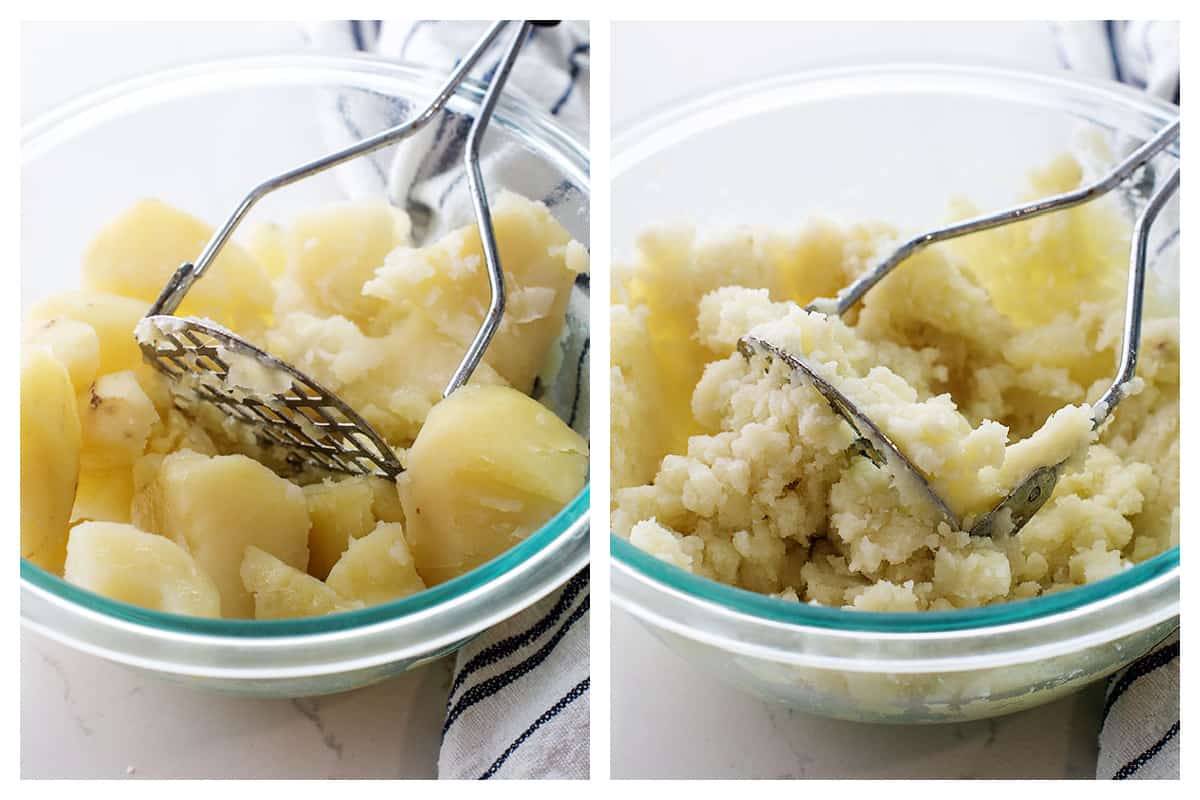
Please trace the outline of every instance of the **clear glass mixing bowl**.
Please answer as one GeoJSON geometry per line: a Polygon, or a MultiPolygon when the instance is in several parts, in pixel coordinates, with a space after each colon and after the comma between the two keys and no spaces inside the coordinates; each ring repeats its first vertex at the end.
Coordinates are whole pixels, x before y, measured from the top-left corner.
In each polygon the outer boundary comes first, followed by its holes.
{"type": "MultiPolygon", "coordinates": [[[[286,55],[213,62],[162,72],[88,95],[28,125],[22,132],[22,306],[51,292],[77,287],[81,253],[92,233],[139,198],[157,197],[217,224],[256,182],[333,149],[323,131],[332,105],[386,101],[392,120],[434,95],[445,76],[369,58],[286,55]]],[[[587,564],[589,491],[588,486],[558,514],[521,544],[470,573],[416,595],[384,605],[326,617],[284,621],[211,620],[160,613],[109,600],[73,586],[21,559],[21,611],[23,625],[71,647],[191,685],[259,696],[299,696],[337,692],[372,683],[455,650],[480,631],[535,602],[587,564]]],[[[589,163],[586,148],[552,120],[508,93],[500,102],[486,140],[524,148],[541,161],[556,190],[555,217],[581,242],[588,243],[589,163]]],[[[300,210],[353,195],[334,170],[270,195],[251,215],[251,219],[285,221],[300,210]]],[[[480,87],[470,83],[455,95],[443,114],[473,114],[482,97],[480,87]]],[[[576,382],[586,398],[588,370],[562,370],[562,381],[576,382]]],[[[573,303],[571,324],[586,332],[587,303],[573,303]]],[[[587,436],[586,414],[575,425],[587,436]]],[[[488,184],[493,199],[501,187],[488,184]]]]}
{"type": "MultiPolygon", "coordinates": [[[[1113,145],[1146,138],[1178,114],[1178,108],[1114,84],[994,70],[927,66],[895,66],[819,71],[743,86],[679,106],[616,136],[613,147],[613,248],[618,261],[631,253],[635,235],[649,225],[681,221],[716,227],[739,223],[790,226],[814,215],[857,221],[882,220],[916,230],[944,220],[949,197],[966,192],[982,209],[1007,205],[1019,193],[1029,170],[1099,132],[1113,145]]],[[[613,534],[612,598],[684,658],[763,697],[810,712],[849,720],[914,723],[966,720],[998,715],[1042,704],[1109,674],[1151,648],[1178,626],[1180,549],[1176,547],[1105,581],[1031,600],[953,612],[879,613],[810,606],[763,596],[700,578],[654,558],[613,534]]],[[[1151,252],[1162,303],[1178,304],[1178,202],[1172,201],[1157,222],[1151,252]]],[[[1178,146],[1163,160],[1178,160],[1178,146]]]]}

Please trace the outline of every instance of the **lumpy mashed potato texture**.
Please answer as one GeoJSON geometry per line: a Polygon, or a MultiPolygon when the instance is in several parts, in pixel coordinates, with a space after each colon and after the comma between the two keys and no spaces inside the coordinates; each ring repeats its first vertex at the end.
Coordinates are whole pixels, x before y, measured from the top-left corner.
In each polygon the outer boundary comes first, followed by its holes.
{"type": "MultiPolygon", "coordinates": [[[[21,392],[21,557],[99,595],[164,611],[208,617],[276,619],[347,611],[404,597],[473,569],[524,539],[573,498],[587,481],[587,443],[530,394],[554,358],[571,288],[588,256],[542,205],[505,193],[493,205],[493,220],[509,297],[502,325],[470,383],[443,401],[441,395],[487,310],[489,287],[478,231],[469,225],[421,248],[410,243],[407,217],[383,203],[350,203],[305,212],[286,226],[261,225],[240,244],[230,243],[183,303],[179,313],[209,319],[290,362],[347,401],[385,438],[407,469],[396,482],[379,477],[278,473],[248,455],[245,432],[223,424],[203,426],[175,405],[165,379],[143,362],[133,331],[178,265],[198,255],[213,232],[206,223],[158,201],[140,201],[97,233],[83,254],[82,289],[46,298],[29,309],[23,330],[21,392]]],[[[229,383],[270,392],[257,365],[232,362],[229,383]]]]}
{"type": "MultiPolygon", "coordinates": [[[[1113,379],[1121,336],[1130,224],[1108,203],[1095,203],[931,248],[904,262],[842,320],[801,308],[816,297],[831,297],[900,241],[897,232],[883,225],[842,226],[813,220],[794,233],[745,228],[702,239],[686,226],[651,231],[640,238],[634,261],[616,270],[612,311],[612,471],[614,531],[649,553],[690,572],[750,590],[823,605],[894,611],[961,608],[1032,597],[1102,579],[1179,542],[1179,312],[1160,303],[1145,320],[1135,393],[1094,433],[1091,407],[1113,379]],[[976,538],[946,523],[927,500],[862,455],[854,434],[817,391],[783,364],[738,353],[738,338],[750,333],[804,357],[876,422],[922,472],[967,528],[1037,466],[1067,462],[1051,500],[1016,534],[976,538]]],[[[1076,161],[1066,156],[1033,175],[1032,197],[1076,187],[1083,176],[1076,161]]],[[[955,202],[956,215],[975,213],[965,201],[955,202]]]]}

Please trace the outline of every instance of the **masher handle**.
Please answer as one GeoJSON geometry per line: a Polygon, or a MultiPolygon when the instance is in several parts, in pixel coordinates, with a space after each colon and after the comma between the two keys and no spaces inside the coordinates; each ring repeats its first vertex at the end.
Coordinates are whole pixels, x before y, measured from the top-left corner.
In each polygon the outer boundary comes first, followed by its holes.
{"type": "Polygon", "coordinates": [[[457,65],[435,96],[418,114],[402,123],[361,141],[263,181],[252,189],[241,201],[233,213],[215,233],[194,264],[186,263],[180,266],[146,316],[174,313],[193,283],[205,273],[250,210],[265,196],[288,185],[389,145],[414,134],[433,120],[508,23],[502,20],[493,23],[457,65]]]}
{"type": "Polygon", "coordinates": [[[1094,182],[1071,191],[986,215],[972,218],[923,233],[903,243],[886,258],[838,293],[835,299],[818,299],[808,306],[809,310],[840,316],[850,309],[873,287],[903,261],[932,244],[999,227],[1082,204],[1109,192],[1179,137],[1181,123],[1177,119],[1162,129],[1104,175],[1094,182]]]}

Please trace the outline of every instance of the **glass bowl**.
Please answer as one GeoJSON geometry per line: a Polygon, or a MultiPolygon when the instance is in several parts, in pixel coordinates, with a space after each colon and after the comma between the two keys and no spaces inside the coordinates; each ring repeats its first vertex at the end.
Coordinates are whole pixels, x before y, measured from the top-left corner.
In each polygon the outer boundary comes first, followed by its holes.
{"type": "MultiPolygon", "coordinates": [[[[987,69],[904,65],[817,71],[741,86],[669,110],[617,136],[613,146],[613,250],[618,260],[631,254],[635,234],[649,225],[682,221],[713,227],[742,223],[791,227],[813,215],[856,221],[882,220],[917,231],[944,220],[949,197],[965,192],[983,209],[1008,205],[1021,189],[1030,169],[1100,133],[1114,146],[1146,138],[1179,113],[1176,107],[1114,84],[987,69]]],[[[685,659],[764,698],[816,714],[857,721],[915,723],[968,720],[1013,712],[1050,701],[1111,673],[1161,641],[1178,626],[1180,553],[1178,546],[1106,580],[1041,598],[967,610],[918,613],[880,613],[811,606],[756,594],[689,574],[611,535],[613,600],[685,659]]],[[[1173,200],[1160,216],[1151,242],[1156,283],[1170,305],[1178,305],[1178,202],[1173,200]]],[[[1178,161],[1178,146],[1160,159],[1178,161]]]]}
{"type": "MultiPolygon", "coordinates": [[[[336,103],[383,103],[397,122],[434,94],[445,76],[372,58],[281,55],[212,62],[162,72],[87,95],[27,125],[22,133],[22,307],[51,292],[78,287],[80,257],[89,238],[98,228],[136,200],[156,196],[217,225],[257,181],[332,150],[323,110],[336,103]]],[[[532,604],[588,564],[588,485],[560,513],[520,544],[474,571],[408,598],[362,610],[325,617],[280,621],[214,620],[160,613],[103,598],[72,585],[21,559],[21,616],[26,627],[74,648],[190,685],[256,696],[303,696],[343,691],[377,681],[456,650],[477,633],[532,604]]],[[[588,243],[589,163],[586,148],[552,120],[509,93],[502,98],[488,131],[487,142],[520,147],[539,158],[556,191],[551,211],[579,242],[588,243]]],[[[251,213],[251,219],[285,221],[302,209],[355,196],[354,184],[339,177],[353,163],[272,194],[251,213]]],[[[457,92],[436,124],[451,123],[473,113],[482,98],[481,87],[471,82],[457,92]]],[[[560,371],[560,385],[546,387],[549,398],[588,392],[586,368],[560,371]]],[[[568,328],[587,331],[587,302],[572,302],[568,328]]],[[[575,429],[588,436],[587,413],[575,418],[575,429]]],[[[501,186],[488,182],[493,200],[501,186]]]]}

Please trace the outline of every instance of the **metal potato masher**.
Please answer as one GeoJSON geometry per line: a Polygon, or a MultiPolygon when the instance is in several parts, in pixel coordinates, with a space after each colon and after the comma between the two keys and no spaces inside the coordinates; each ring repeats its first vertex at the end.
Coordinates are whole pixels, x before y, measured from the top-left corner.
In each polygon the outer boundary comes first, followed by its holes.
{"type": "MultiPolygon", "coordinates": [[[[394,479],[403,469],[391,447],[353,408],[309,376],[220,326],[201,318],[173,316],[192,285],[201,278],[253,206],[269,193],[411,136],[433,121],[510,22],[495,21],[456,66],[431,102],[404,123],[257,184],[208,242],[196,262],[180,265],[138,327],[137,338],[145,360],[167,377],[177,404],[206,403],[250,430],[259,442],[281,449],[289,466],[299,469],[314,467],[329,472],[378,475],[394,479]],[[230,386],[232,360],[249,360],[257,377],[250,386],[230,386]]],[[[480,144],[505,83],[532,27],[555,23],[520,21],[489,83],[467,138],[464,157],[466,176],[485,258],[491,294],[490,304],[478,330],[445,389],[444,397],[466,383],[477,367],[500,324],[505,308],[505,284],[479,161],[480,144]]]]}

